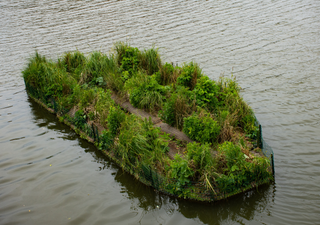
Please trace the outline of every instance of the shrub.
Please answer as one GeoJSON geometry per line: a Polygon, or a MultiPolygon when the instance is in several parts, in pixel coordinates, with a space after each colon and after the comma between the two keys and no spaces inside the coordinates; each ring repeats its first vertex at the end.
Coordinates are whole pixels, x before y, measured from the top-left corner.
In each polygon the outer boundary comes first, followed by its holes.
{"type": "Polygon", "coordinates": [[[216,180],[218,186],[221,192],[226,192],[230,193],[241,189],[242,188],[247,186],[253,182],[262,181],[266,179],[272,179],[272,175],[268,171],[268,167],[270,166],[270,162],[267,158],[255,157],[251,162],[245,160],[245,154],[242,152],[240,147],[230,142],[225,142],[220,145],[218,151],[225,157],[226,163],[227,168],[224,169],[224,174],[221,174],[216,180]]]}
{"type": "Polygon", "coordinates": [[[195,93],[196,97],[196,101],[197,105],[201,107],[206,108],[211,111],[213,111],[219,104],[218,98],[217,97],[219,89],[219,88],[215,83],[215,82],[211,80],[206,76],[202,76],[198,81],[193,91],[195,93]]]}
{"type": "Polygon", "coordinates": [[[85,124],[86,124],[86,116],[83,111],[84,110],[78,110],[75,114],[74,119],[73,117],[73,122],[76,127],[80,129],[83,129],[85,124]]]}
{"type": "Polygon", "coordinates": [[[99,137],[99,142],[100,140],[98,148],[101,150],[108,150],[113,146],[114,140],[114,136],[110,131],[104,130],[100,136],[99,137]]]}
{"type": "Polygon", "coordinates": [[[173,161],[171,162],[170,169],[171,172],[170,175],[171,178],[175,179],[175,182],[173,186],[173,193],[177,194],[179,195],[183,193],[183,189],[186,185],[190,183],[190,180],[194,173],[194,172],[188,165],[188,161],[185,159],[181,158],[179,154],[176,154],[173,161]]]}
{"type": "Polygon", "coordinates": [[[111,106],[110,108],[108,118],[107,116],[108,127],[112,135],[117,135],[122,122],[124,121],[126,116],[124,112],[118,107],[111,106]]]}
{"type": "Polygon", "coordinates": [[[165,103],[162,108],[162,109],[159,113],[162,120],[163,120],[170,125],[173,126],[177,127],[178,129],[182,129],[184,121],[184,118],[190,115],[195,109],[195,102],[191,99],[194,99],[193,94],[193,93],[186,88],[180,86],[179,88],[178,86],[176,92],[172,93],[170,97],[165,103]]]}
{"type": "Polygon", "coordinates": [[[204,115],[200,115],[200,114],[195,113],[189,117],[185,118],[184,121],[183,132],[193,140],[198,141],[202,143],[212,143],[216,142],[221,128],[216,121],[212,119],[208,113],[204,113],[204,115]]]}
{"type": "Polygon", "coordinates": [[[85,67],[86,61],[86,57],[81,52],[77,51],[73,52],[69,52],[65,53],[65,54],[60,62],[66,69],[67,72],[72,73],[76,73],[79,75],[80,75],[79,71],[83,69],[85,67]]]}
{"type": "Polygon", "coordinates": [[[91,88],[87,89],[82,89],[81,91],[80,104],[80,108],[85,108],[89,106],[90,105],[94,104],[94,101],[97,95],[97,88],[91,88]]]}
{"type": "Polygon", "coordinates": [[[99,117],[98,119],[101,125],[106,126],[107,118],[108,117],[111,106],[114,106],[114,100],[111,99],[111,91],[109,90],[104,90],[101,88],[99,88],[97,94],[97,98],[95,106],[96,113],[97,113],[99,117]]]}
{"type": "Polygon", "coordinates": [[[185,64],[182,68],[180,76],[177,79],[177,84],[182,86],[187,87],[191,90],[193,90],[197,82],[197,79],[201,77],[202,76],[201,71],[201,70],[197,64],[192,62],[188,64],[185,64]]]}
{"type": "Polygon", "coordinates": [[[158,109],[162,107],[163,101],[163,96],[166,92],[166,88],[160,85],[159,85],[154,76],[149,76],[143,73],[139,72],[129,80],[126,83],[126,89],[127,89],[130,96],[130,102],[133,106],[150,111],[153,111],[158,109]]]}
{"type": "Polygon", "coordinates": [[[192,160],[192,164],[196,167],[195,168],[198,172],[203,173],[211,166],[213,165],[213,159],[210,151],[210,147],[209,144],[201,144],[194,142],[193,143],[189,143],[187,146],[187,157],[189,161],[189,164],[192,160]]]}
{"type": "Polygon", "coordinates": [[[150,48],[152,49],[145,50],[142,52],[138,52],[138,56],[139,66],[141,68],[149,75],[151,75],[159,71],[159,65],[161,65],[161,61],[160,57],[158,53],[158,49],[150,48]]]}
{"type": "Polygon", "coordinates": [[[158,81],[161,85],[167,85],[173,83],[175,83],[178,76],[176,75],[179,75],[173,66],[174,65],[168,64],[170,63],[165,63],[165,64],[159,67],[159,72],[156,73],[158,81]]]}

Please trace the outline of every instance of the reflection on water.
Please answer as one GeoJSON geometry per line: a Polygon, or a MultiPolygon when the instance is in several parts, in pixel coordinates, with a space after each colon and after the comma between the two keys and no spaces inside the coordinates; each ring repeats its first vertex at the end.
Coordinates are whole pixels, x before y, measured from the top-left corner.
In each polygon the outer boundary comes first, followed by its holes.
{"type": "Polygon", "coordinates": [[[91,1],[34,1],[14,0],[0,2],[0,210],[0,224],[184,224],[314,224],[320,221],[320,174],[318,169],[320,165],[320,127],[320,77],[317,73],[320,69],[320,35],[318,31],[320,26],[320,4],[314,0],[258,1],[251,0],[237,1],[161,1],[157,0],[91,1]],[[155,44],[167,61],[181,64],[193,60],[199,63],[208,76],[216,80],[221,74],[229,75],[232,71],[243,88],[242,93],[246,101],[251,105],[263,127],[264,138],[272,147],[275,153],[276,185],[268,185],[214,204],[205,204],[177,199],[161,194],[141,184],[100,153],[93,145],[81,139],[68,127],[61,123],[52,115],[27,97],[21,75],[26,59],[37,50],[48,57],[56,58],[66,51],[77,49],[86,53],[96,50],[109,53],[113,42],[129,40],[132,45],[141,48],[148,48],[155,44]]]}
{"type": "Polygon", "coordinates": [[[181,213],[184,217],[192,219],[197,219],[206,224],[219,224],[224,221],[234,221],[236,220],[241,221],[244,219],[249,221],[253,219],[256,212],[259,213],[264,212],[269,204],[274,201],[274,194],[273,185],[265,185],[256,190],[252,190],[243,194],[235,196],[230,199],[221,201],[214,203],[208,203],[192,202],[167,196],[158,192],[154,191],[140,183],[136,181],[136,185],[132,185],[132,181],[126,173],[125,175],[120,170],[115,176],[115,180],[119,182],[124,187],[129,199],[132,199],[138,207],[148,212],[157,211],[161,209],[165,210],[167,214],[181,213]]]}

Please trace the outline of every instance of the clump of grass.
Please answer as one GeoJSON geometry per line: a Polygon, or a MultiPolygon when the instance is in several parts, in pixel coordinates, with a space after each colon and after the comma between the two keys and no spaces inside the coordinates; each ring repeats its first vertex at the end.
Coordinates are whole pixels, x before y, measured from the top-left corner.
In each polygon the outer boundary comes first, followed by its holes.
{"type": "Polygon", "coordinates": [[[45,57],[42,57],[36,52],[35,56],[29,60],[29,63],[26,69],[22,71],[25,81],[29,84],[36,90],[36,97],[42,99],[46,103],[48,98],[52,97],[56,99],[64,95],[67,95],[71,93],[73,88],[76,84],[76,80],[71,76],[69,76],[65,70],[57,66],[57,64],[50,61],[47,61],[45,57]]]}
{"type": "Polygon", "coordinates": [[[218,149],[220,158],[219,163],[219,171],[220,175],[215,179],[217,185],[222,193],[231,193],[236,191],[247,186],[253,182],[263,181],[267,179],[272,179],[272,175],[268,172],[269,162],[266,158],[255,157],[252,162],[246,160],[245,154],[241,151],[241,147],[230,142],[225,142],[220,145],[218,149]]]}
{"type": "Polygon", "coordinates": [[[202,75],[200,67],[196,63],[192,62],[188,63],[190,64],[184,64],[184,65],[181,70],[181,73],[177,79],[177,84],[182,86],[187,87],[191,90],[193,90],[197,83],[198,77],[199,79],[202,75]]]}
{"type": "Polygon", "coordinates": [[[210,80],[207,76],[202,76],[204,77],[199,78],[197,82],[193,91],[195,93],[197,105],[203,108],[205,108],[213,112],[220,104],[219,105],[218,95],[219,89],[218,85],[216,85],[215,81],[210,80]]]}
{"type": "Polygon", "coordinates": [[[222,111],[218,111],[217,116],[218,122],[221,128],[220,133],[218,139],[220,144],[226,141],[230,141],[235,142],[237,139],[237,117],[235,113],[232,113],[232,114],[227,110],[220,110],[222,111]]]}
{"type": "Polygon", "coordinates": [[[177,79],[181,73],[181,68],[179,67],[175,67],[171,64],[167,63],[164,64],[159,66],[159,70],[156,74],[157,79],[158,81],[161,85],[165,85],[176,84],[177,79]]]}
{"type": "Polygon", "coordinates": [[[205,144],[201,144],[194,142],[188,144],[186,149],[187,153],[187,158],[189,162],[189,164],[195,171],[195,175],[200,177],[198,177],[198,179],[204,174],[209,173],[212,168],[214,164],[214,162],[213,158],[211,154],[211,149],[209,144],[207,143],[205,144]]]}
{"type": "Polygon", "coordinates": [[[114,107],[115,103],[114,102],[111,98],[111,94],[110,90],[107,90],[99,89],[97,96],[94,114],[96,114],[98,118],[97,119],[99,123],[105,127],[107,126],[107,120],[109,113],[111,107],[114,107]]]}
{"type": "Polygon", "coordinates": [[[161,65],[161,61],[160,57],[158,53],[158,49],[152,48],[151,49],[145,50],[141,52],[138,53],[139,67],[143,69],[148,75],[152,75],[159,71],[159,65],[161,65]]]}
{"type": "Polygon", "coordinates": [[[136,48],[131,47],[131,46],[126,43],[121,42],[117,42],[115,46],[116,54],[115,58],[121,72],[122,78],[125,81],[138,71],[139,67],[139,60],[138,56],[141,52],[136,48]]]}
{"type": "Polygon", "coordinates": [[[130,101],[132,105],[141,109],[144,109],[148,111],[154,111],[159,109],[162,107],[164,96],[167,90],[163,86],[159,85],[154,76],[149,76],[142,72],[138,72],[130,79],[126,82],[125,87],[128,92],[130,101]]]}
{"type": "Polygon", "coordinates": [[[171,95],[162,108],[163,109],[159,112],[160,116],[166,123],[179,129],[182,129],[184,122],[184,118],[190,115],[195,111],[196,107],[193,95],[192,94],[188,89],[184,87],[178,86],[176,90],[171,95]]]}
{"type": "Polygon", "coordinates": [[[83,84],[97,85],[103,76],[106,72],[106,64],[105,62],[107,58],[108,57],[104,55],[100,52],[93,52],[90,56],[85,67],[81,77],[80,79],[80,83],[83,84]]]}
{"type": "Polygon", "coordinates": [[[119,133],[119,130],[121,126],[122,122],[124,122],[126,118],[126,116],[124,112],[118,107],[111,106],[109,110],[109,114],[107,118],[108,126],[109,129],[111,133],[115,136],[119,133]]]}
{"type": "Polygon", "coordinates": [[[79,52],[80,51],[76,51],[74,52],[69,52],[65,53],[62,59],[63,60],[58,61],[58,65],[59,64],[64,67],[68,73],[71,73],[79,82],[81,72],[85,66],[87,61],[86,58],[83,53],[79,52]]]}
{"type": "Polygon", "coordinates": [[[198,112],[200,113],[194,113],[190,116],[186,118],[184,118],[184,121],[183,132],[192,139],[202,143],[213,143],[217,142],[217,137],[219,136],[221,128],[217,122],[213,119],[209,113],[202,111],[198,112]]]}
{"type": "Polygon", "coordinates": [[[154,128],[152,122],[147,120],[143,121],[139,118],[134,115],[127,115],[121,124],[119,131],[119,141],[115,150],[117,155],[132,168],[139,168],[143,165],[148,165],[154,168],[159,168],[161,173],[163,169],[164,171],[165,153],[167,145],[159,134],[159,128],[154,128]]]}
{"type": "Polygon", "coordinates": [[[115,58],[117,65],[119,68],[122,64],[122,61],[125,56],[126,51],[130,48],[130,45],[128,43],[124,42],[116,42],[113,47],[116,53],[115,58]]]}
{"type": "Polygon", "coordinates": [[[239,95],[235,96],[229,95],[227,95],[224,102],[225,104],[226,105],[222,108],[230,112],[236,119],[231,120],[233,121],[232,125],[240,127],[244,131],[252,132],[256,130],[255,123],[255,118],[252,110],[243,100],[239,95]]]}

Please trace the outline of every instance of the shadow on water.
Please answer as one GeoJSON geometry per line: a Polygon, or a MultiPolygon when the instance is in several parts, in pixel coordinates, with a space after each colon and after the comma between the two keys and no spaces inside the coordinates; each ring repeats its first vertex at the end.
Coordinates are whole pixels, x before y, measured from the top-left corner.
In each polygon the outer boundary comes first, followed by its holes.
{"type": "Polygon", "coordinates": [[[185,201],[179,201],[179,211],[187,218],[197,218],[201,221],[206,224],[220,224],[223,220],[223,222],[230,221],[242,221],[243,218],[249,221],[254,219],[255,213],[265,211],[270,204],[270,201],[273,201],[274,198],[273,185],[264,185],[257,189],[251,190],[247,192],[233,197],[229,199],[220,201],[210,204],[202,204],[198,203],[190,204],[185,201]]]}
{"type": "Polygon", "coordinates": [[[274,202],[275,189],[275,185],[264,185],[256,189],[251,190],[247,192],[230,198],[226,200],[223,200],[212,203],[204,203],[175,198],[158,192],[149,187],[147,187],[126,174],[119,169],[115,176],[115,180],[121,184],[121,186],[125,187],[129,199],[138,200],[137,206],[146,211],[156,211],[159,209],[164,209],[168,214],[172,214],[175,212],[179,212],[185,217],[191,219],[197,219],[206,224],[220,224],[221,222],[232,221],[240,221],[244,218],[249,221],[253,219],[256,212],[263,212],[270,206],[270,202],[274,202]]]}
{"type": "MultiPolygon", "coordinates": [[[[119,166],[107,157],[92,144],[82,139],[72,130],[66,125],[60,122],[56,117],[30,98],[28,99],[35,124],[40,127],[46,127],[51,130],[64,134],[65,135],[58,137],[67,140],[77,140],[80,146],[86,153],[90,153],[96,162],[100,164],[99,170],[111,169],[113,172],[114,179],[122,188],[118,191],[124,192],[127,198],[131,200],[132,208],[139,208],[146,212],[164,210],[167,214],[180,213],[186,218],[199,220],[205,224],[219,224],[228,221],[241,221],[245,219],[249,221],[253,219],[256,212],[260,213],[264,211],[268,211],[268,207],[273,204],[275,193],[275,184],[265,185],[260,187],[224,200],[212,203],[204,203],[184,200],[163,194],[139,182],[131,175],[122,170],[119,166]]],[[[266,213],[271,215],[271,212],[266,213]]]]}

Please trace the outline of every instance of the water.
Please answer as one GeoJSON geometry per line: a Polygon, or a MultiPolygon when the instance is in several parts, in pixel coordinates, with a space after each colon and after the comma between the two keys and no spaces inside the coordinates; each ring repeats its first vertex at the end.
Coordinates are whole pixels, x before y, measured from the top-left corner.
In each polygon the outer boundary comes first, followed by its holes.
{"type": "Polygon", "coordinates": [[[0,1],[0,216],[0,224],[221,224],[319,224],[320,218],[320,124],[320,19],[320,2],[315,0],[257,1],[253,0],[235,1],[181,1],[156,0],[90,1],[41,1],[0,1]],[[82,140],[66,126],[62,124],[52,115],[28,98],[20,72],[26,65],[26,59],[36,51],[54,59],[66,52],[77,49],[86,53],[96,50],[108,53],[115,41],[127,41],[137,48],[150,48],[154,43],[166,61],[182,64],[194,60],[200,64],[205,74],[213,79],[233,73],[243,88],[242,93],[245,100],[251,105],[262,125],[264,138],[275,152],[276,183],[242,194],[230,199],[212,204],[203,204],[170,198],[142,185],[97,151],[94,146],[82,140]]]}

